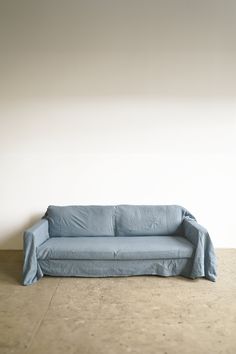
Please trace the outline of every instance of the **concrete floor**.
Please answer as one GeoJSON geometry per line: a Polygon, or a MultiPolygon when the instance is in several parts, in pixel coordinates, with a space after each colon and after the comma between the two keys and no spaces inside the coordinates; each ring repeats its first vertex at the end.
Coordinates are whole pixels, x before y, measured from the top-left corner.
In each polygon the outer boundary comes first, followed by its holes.
{"type": "Polygon", "coordinates": [[[219,273],[218,280],[215,284],[202,278],[194,281],[179,277],[168,278],[147,276],[141,277],[115,278],[65,278],[45,277],[35,285],[26,287],[20,285],[22,262],[22,256],[20,252],[12,251],[0,251],[0,354],[12,353],[27,354],[76,354],[121,354],[126,353],[155,354],[161,353],[166,354],[187,353],[195,354],[214,353],[231,354],[236,353],[236,249],[217,250],[219,273]]]}

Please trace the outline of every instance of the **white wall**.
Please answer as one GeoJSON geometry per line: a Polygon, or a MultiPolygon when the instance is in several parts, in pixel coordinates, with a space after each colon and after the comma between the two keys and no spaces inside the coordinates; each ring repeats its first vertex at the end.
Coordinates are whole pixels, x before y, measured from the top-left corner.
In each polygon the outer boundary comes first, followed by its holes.
{"type": "Polygon", "coordinates": [[[234,213],[236,169],[235,151],[236,113],[236,68],[235,21],[236,5],[234,1],[145,0],[54,1],[0,1],[1,76],[0,87],[0,162],[1,176],[0,249],[16,249],[22,247],[22,231],[43,214],[48,204],[117,204],[121,203],[152,204],[180,204],[188,208],[209,231],[216,247],[236,247],[236,219],[234,213]]]}

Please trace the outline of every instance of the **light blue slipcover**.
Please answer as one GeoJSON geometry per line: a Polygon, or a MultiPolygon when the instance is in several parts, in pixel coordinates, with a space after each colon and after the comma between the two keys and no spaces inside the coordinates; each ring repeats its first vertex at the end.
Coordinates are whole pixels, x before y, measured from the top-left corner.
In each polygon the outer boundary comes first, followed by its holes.
{"type": "Polygon", "coordinates": [[[116,236],[137,236],[144,235],[148,236],[153,235],[172,235],[181,234],[181,231],[183,218],[188,216],[194,218],[185,208],[174,205],[160,205],[156,206],[154,205],[119,205],[116,209],[116,236]]]}
{"type": "Polygon", "coordinates": [[[129,260],[136,259],[160,259],[183,258],[189,258],[193,255],[194,248],[193,244],[185,238],[180,236],[144,236],[136,237],[98,237],[94,238],[88,237],[64,237],[59,240],[55,237],[51,238],[37,249],[37,259],[70,259],[107,260],[120,260],[124,259],[129,260]]]}
{"type": "Polygon", "coordinates": [[[108,277],[123,276],[146,275],[173,276],[181,275],[188,278],[192,268],[192,258],[180,258],[178,259],[151,259],[145,260],[141,259],[137,260],[67,260],[43,260],[39,259],[38,263],[44,275],[58,276],[68,276],[91,277],[108,277]]]}
{"type": "Polygon", "coordinates": [[[114,224],[115,220],[115,206],[49,206],[45,216],[49,222],[49,231],[50,237],[56,236],[57,237],[77,237],[84,236],[88,237],[93,236],[115,236],[114,224]]]}
{"type": "Polygon", "coordinates": [[[216,281],[216,259],[213,246],[207,230],[198,224],[193,216],[185,208],[176,205],[158,206],[143,206],[122,205],[118,206],[72,206],[64,207],[50,206],[42,220],[24,232],[24,252],[23,285],[31,285],[44,275],[65,276],[97,276],[101,277],[112,276],[149,274],[166,276],[175,275],[180,275],[191,278],[204,277],[212,281],[216,281]]]}
{"type": "Polygon", "coordinates": [[[25,231],[23,241],[24,254],[23,277],[23,285],[29,285],[34,283],[42,277],[43,273],[38,263],[36,251],[39,246],[49,239],[48,225],[48,221],[46,219],[42,219],[30,228],[25,231]]]}

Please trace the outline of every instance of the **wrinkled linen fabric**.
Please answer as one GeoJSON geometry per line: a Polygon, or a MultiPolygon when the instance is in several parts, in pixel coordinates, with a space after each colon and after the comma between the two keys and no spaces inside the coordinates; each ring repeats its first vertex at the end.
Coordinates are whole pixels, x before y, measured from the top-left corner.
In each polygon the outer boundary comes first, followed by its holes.
{"type": "Polygon", "coordinates": [[[179,275],[192,278],[204,277],[212,281],[216,281],[216,257],[210,237],[206,229],[199,225],[193,215],[184,208],[176,205],[164,206],[141,206],[122,205],[118,206],[100,206],[90,211],[94,206],[80,207],[76,206],[64,207],[56,207],[50,206],[52,213],[46,213],[43,219],[24,233],[24,251],[23,284],[28,285],[33,284],[44,275],[67,276],[101,277],[125,275],[129,276],[145,274],[166,276],[179,275]],[[56,227],[50,235],[50,224],[56,227]],[[60,217],[63,221],[63,228],[60,228],[60,217]],[[96,233],[96,224],[94,220],[98,223],[98,230],[96,233]],[[93,237],[88,237],[90,232],[93,237]],[[68,222],[68,229],[65,228],[68,222]],[[62,231],[66,233],[64,237],[62,231]],[[54,234],[59,231],[59,235],[54,234]]]}
{"type": "Polygon", "coordinates": [[[115,236],[115,230],[114,225],[115,219],[115,206],[49,206],[45,215],[45,217],[49,223],[49,231],[50,237],[75,237],[108,236],[115,236]]]}
{"type": "Polygon", "coordinates": [[[58,276],[68,276],[91,277],[101,277],[147,275],[172,276],[176,276],[180,275],[188,278],[192,268],[192,258],[181,258],[179,259],[138,260],[80,260],[38,260],[40,267],[45,275],[58,276]]]}
{"type": "Polygon", "coordinates": [[[36,253],[38,246],[42,245],[46,241],[49,239],[48,226],[48,222],[46,219],[42,219],[30,228],[25,231],[23,239],[24,254],[23,275],[23,284],[26,285],[32,284],[39,280],[39,279],[43,277],[43,273],[39,264],[36,253]]]}
{"type": "Polygon", "coordinates": [[[212,242],[210,238],[209,234],[205,228],[199,224],[194,220],[188,217],[183,220],[184,236],[195,246],[195,252],[193,260],[193,266],[190,275],[191,278],[204,277],[212,281],[215,281],[217,276],[216,271],[217,266],[215,253],[212,242]]]}
{"type": "Polygon", "coordinates": [[[73,237],[69,238],[67,237],[59,239],[55,237],[51,238],[37,249],[37,259],[68,259],[111,260],[156,259],[185,258],[190,258],[194,251],[194,247],[192,243],[185,238],[180,236],[146,236],[140,237],[108,237],[98,237],[94,238],[86,237],[73,237]]]}
{"type": "Polygon", "coordinates": [[[188,216],[194,219],[194,218],[185,208],[174,205],[127,205],[119,205],[116,209],[116,215],[115,219],[116,223],[116,236],[149,236],[156,235],[154,236],[165,235],[176,235],[183,233],[181,232],[183,218],[188,216]]]}

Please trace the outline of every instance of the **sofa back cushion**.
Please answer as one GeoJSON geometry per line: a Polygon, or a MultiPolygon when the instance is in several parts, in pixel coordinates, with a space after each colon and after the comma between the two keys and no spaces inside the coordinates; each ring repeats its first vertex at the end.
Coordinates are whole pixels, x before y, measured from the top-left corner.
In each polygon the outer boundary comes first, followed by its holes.
{"type": "Polygon", "coordinates": [[[176,205],[157,205],[159,206],[151,205],[121,205],[116,207],[116,236],[149,236],[168,235],[181,234],[181,225],[184,215],[190,215],[187,210],[180,206],[176,205]]]}
{"type": "Polygon", "coordinates": [[[114,226],[115,208],[114,206],[49,206],[45,215],[45,217],[49,222],[49,233],[50,237],[58,237],[101,236],[115,236],[114,226]]]}

